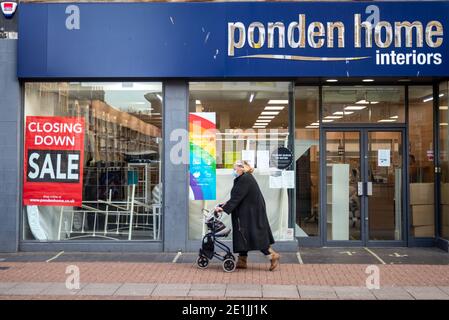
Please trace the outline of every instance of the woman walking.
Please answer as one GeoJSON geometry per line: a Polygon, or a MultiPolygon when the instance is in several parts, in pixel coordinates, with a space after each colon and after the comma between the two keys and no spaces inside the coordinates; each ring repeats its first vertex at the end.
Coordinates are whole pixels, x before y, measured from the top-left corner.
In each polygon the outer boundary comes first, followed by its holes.
{"type": "Polygon", "coordinates": [[[270,247],[274,244],[274,240],[267,216],[265,201],[261,191],[252,173],[254,169],[245,161],[237,161],[234,165],[233,175],[235,177],[230,199],[223,205],[215,209],[219,212],[223,211],[231,215],[233,230],[233,248],[234,252],[239,254],[236,268],[247,269],[247,259],[248,251],[259,250],[271,261],[269,271],[273,270],[279,265],[280,255],[270,247]]]}

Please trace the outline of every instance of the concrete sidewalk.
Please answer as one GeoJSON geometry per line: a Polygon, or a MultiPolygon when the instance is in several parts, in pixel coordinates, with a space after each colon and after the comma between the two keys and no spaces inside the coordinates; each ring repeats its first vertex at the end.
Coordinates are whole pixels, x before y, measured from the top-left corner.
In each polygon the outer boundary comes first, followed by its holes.
{"type": "Polygon", "coordinates": [[[65,283],[37,282],[1,282],[0,287],[0,299],[82,299],[205,299],[327,299],[336,300],[341,299],[346,300],[350,299],[363,300],[419,300],[423,299],[438,300],[449,300],[449,286],[441,287],[418,287],[414,286],[398,287],[386,287],[370,290],[365,287],[343,286],[319,286],[238,284],[193,284],[177,283],[167,284],[145,283],[82,283],[79,290],[70,290],[65,287],[65,283]]]}

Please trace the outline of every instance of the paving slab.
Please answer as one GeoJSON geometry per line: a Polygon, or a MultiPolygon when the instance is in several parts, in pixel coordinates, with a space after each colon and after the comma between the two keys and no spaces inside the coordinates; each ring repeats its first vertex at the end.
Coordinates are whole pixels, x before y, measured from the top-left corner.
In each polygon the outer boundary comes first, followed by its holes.
{"type": "Polygon", "coordinates": [[[8,290],[12,288],[18,284],[17,282],[0,282],[0,295],[5,294],[8,290]]]}
{"type": "Polygon", "coordinates": [[[150,296],[154,290],[156,288],[157,284],[142,283],[125,283],[113,294],[116,296],[150,296]]]}
{"type": "Polygon", "coordinates": [[[79,289],[68,289],[65,283],[51,283],[51,285],[39,294],[41,295],[58,296],[75,295],[79,293],[87,284],[85,283],[80,283],[79,289]]]}
{"type": "Polygon", "coordinates": [[[298,299],[299,297],[298,288],[294,285],[263,285],[262,288],[262,292],[263,298],[281,298],[298,299]]]}
{"type": "Polygon", "coordinates": [[[152,293],[152,296],[159,296],[180,297],[187,297],[191,286],[191,284],[158,284],[152,293]]]}
{"type": "Polygon", "coordinates": [[[298,290],[300,295],[300,298],[305,299],[336,299],[338,298],[333,287],[329,286],[298,286],[298,290]]]}
{"type": "Polygon", "coordinates": [[[20,283],[15,286],[12,287],[5,292],[5,294],[10,295],[39,295],[45,290],[53,284],[51,283],[50,283],[28,282],[24,283],[20,283]]]}
{"type": "Polygon", "coordinates": [[[226,297],[234,297],[255,298],[262,298],[262,289],[261,285],[249,284],[228,284],[226,290],[226,297]]]}
{"type": "Polygon", "coordinates": [[[449,295],[438,287],[433,287],[431,286],[427,287],[422,287],[408,286],[403,288],[416,299],[419,300],[449,300],[449,295]]]}
{"type": "Polygon", "coordinates": [[[378,289],[372,289],[371,291],[374,296],[379,300],[412,300],[414,299],[404,288],[400,287],[382,287],[378,289]]]}
{"type": "Polygon", "coordinates": [[[122,284],[123,283],[87,283],[78,293],[78,295],[90,295],[97,296],[95,295],[104,296],[111,296],[119,289],[122,284]]]}
{"type": "Polygon", "coordinates": [[[439,286],[439,289],[443,291],[444,292],[449,295],[449,286],[439,286]]]}
{"type": "Polygon", "coordinates": [[[370,290],[365,287],[344,286],[335,286],[333,287],[338,297],[338,298],[346,300],[353,300],[351,299],[360,300],[375,300],[376,298],[370,290]]]}
{"type": "Polygon", "coordinates": [[[188,294],[188,296],[197,297],[224,297],[225,295],[226,289],[226,285],[224,284],[192,284],[190,290],[188,294]]]}

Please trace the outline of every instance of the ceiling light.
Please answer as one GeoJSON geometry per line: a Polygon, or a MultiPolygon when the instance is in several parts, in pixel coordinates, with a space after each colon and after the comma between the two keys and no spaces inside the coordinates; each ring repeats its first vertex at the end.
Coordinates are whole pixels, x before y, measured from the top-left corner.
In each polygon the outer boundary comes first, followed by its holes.
{"type": "Polygon", "coordinates": [[[439,124],[441,125],[439,126],[448,126],[448,123],[444,122],[439,124]]]}
{"type": "Polygon", "coordinates": [[[362,110],[366,108],[366,106],[347,106],[343,109],[348,110],[362,110]]]}
{"type": "Polygon", "coordinates": [[[272,120],[259,119],[255,121],[257,122],[255,123],[270,123],[271,121],[272,120]]]}
{"type": "Polygon", "coordinates": [[[443,97],[445,95],[442,93],[438,95],[440,96],[438,97],[443,97]]]}
{"type": "Polygon", "coordinates": [[[374,82],[374,79],[364,79],[361,81],[366,82],[374,82]]]}
{"type": "Polygon", "coordinates": [[[352,111],[338,111],[333,113],[335,115],[349,115],[355,113],[352,111]]]}
{"type": "Polygon", "coordinates": [[[335,120],[329,119],[324,119],[321,121],[325,123],[329,122],[333,122],[335,120]]]}
{"type": "MultiPolygon", "coordinates": [[[[265,126],[254,126],[251,128],[258,129],[265,129],[265,126]]],[[[229,140],[231,141],[234,139],[229,140]]]]}
{"type": "Polygon", "coordinates": [[[343,116],[326,116],[325,119],[339,119],[343,118],[343,116]]]}
{"type": "Polygon", "coordinates": [[[334,82],[338,82],[338,80],[336,79],[327,79],[326,82],[330,82],[330,83],[334,82]]]}
{"type": "Polygon", "coordinates": [[[448,106],[439,106],[439,109],[442,110],[448,110],[448,106]]]}
{"type": "Polygon", "coordinates": [[[255,95],[254,93],[251,93],[249,100],[249,101],[251,104],[253,100],[255,95]]]}
{"type": "Polygon", "coordinates": [[[370,104],[377,104],[380,102],[378,101],[371,101],[370,104]]]}
{"type": "Polygon", "coordinates": [[[394,116],[389,117],[392,119],[398,119],[398,115],[396,115],[394,116]]]}
{"type": "Polygon", "coordinates": [[[394,122],[397,120],[393,119],[383,119],[381,120],[377,121],[379,122],[394,122]]]}
{"type": "Polygon", "coordinates": [[[267,106],[266,105],[265,110],[282,110],[286,107],[282,106],[267,106]]]}
{"type": "Polygon", "coordinates": [[[320,124],[318,122],[314,122],[309,125],[311,126],[317,126],[320,124]]]}
{"type": "Polygon", "coordinates": [[[257,118],[262,119],[272,119],[276,117],[274,116],[260,116],[257,118]]]}
{"type": "Polygon", "coordinates": [[[278,115],[279,113],[279,111],[265,111],[261,112],[261,115],[278,115]]]}
{"type": "Polygon", "coordinates": [[[354,103],[359,104],[369,104],[369,102],[363,99],[361,100],[360,100],[354,103]]]}
{"type": "Polygon", "coordinates": [[[201,101],[199,100],[197,100],[195,101],[196,105],[201,105],[201,101]]]}
{"type": "Polygon", "coordinates": [[[424,104],[425,103],[433,100],[433,97],[431,97],[423,99],[424,104]]]}
{"type": "Polygon", "coordinates": [[[288,104],[288,100],[270,100],[269,99],[268,104],[288,104]]]}
{"type": "Polygon", "coordinates": [[[317,126],[309,125],[304,128],[308,129],[315,129],[320,127],[317,126]]]}

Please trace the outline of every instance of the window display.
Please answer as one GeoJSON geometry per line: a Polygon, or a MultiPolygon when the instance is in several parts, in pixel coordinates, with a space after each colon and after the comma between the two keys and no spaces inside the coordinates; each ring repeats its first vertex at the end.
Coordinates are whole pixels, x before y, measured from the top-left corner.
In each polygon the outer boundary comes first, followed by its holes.
{"type": "MultiPolygon", "coordinates": [[[[236,160],[245,160],[255,167],[253,174],[259,185],[265,199],[268,217],[275,240],[293,240],[293,234],[289,226],[290,190],[294,189],[294,175],[291,168],[281,169],[273,159],[280,146],[290,148],[289,123],[289,98],[290,82],[190,82],[190,100],[189,104],[190,126],[190,186],[189,217],[189,239],[200,239],[206,232],[203,221],[202,209],[211,210],[215,205],[228,201],[233,183],[232,167],[236,160]]],[[[224,215],[223,222],[230,226],[230,216],[224,215]]]]}
{"type": "Polygon", "coordinates": [[[111,240],[160,240],[162,196],[161,171],[162,127],[162,83],[156,83],[76,82],[66,83],[25,83],[25,114],[23,216],[23,240],[37,240],[41,241],[106,239],[111,240]]]}

